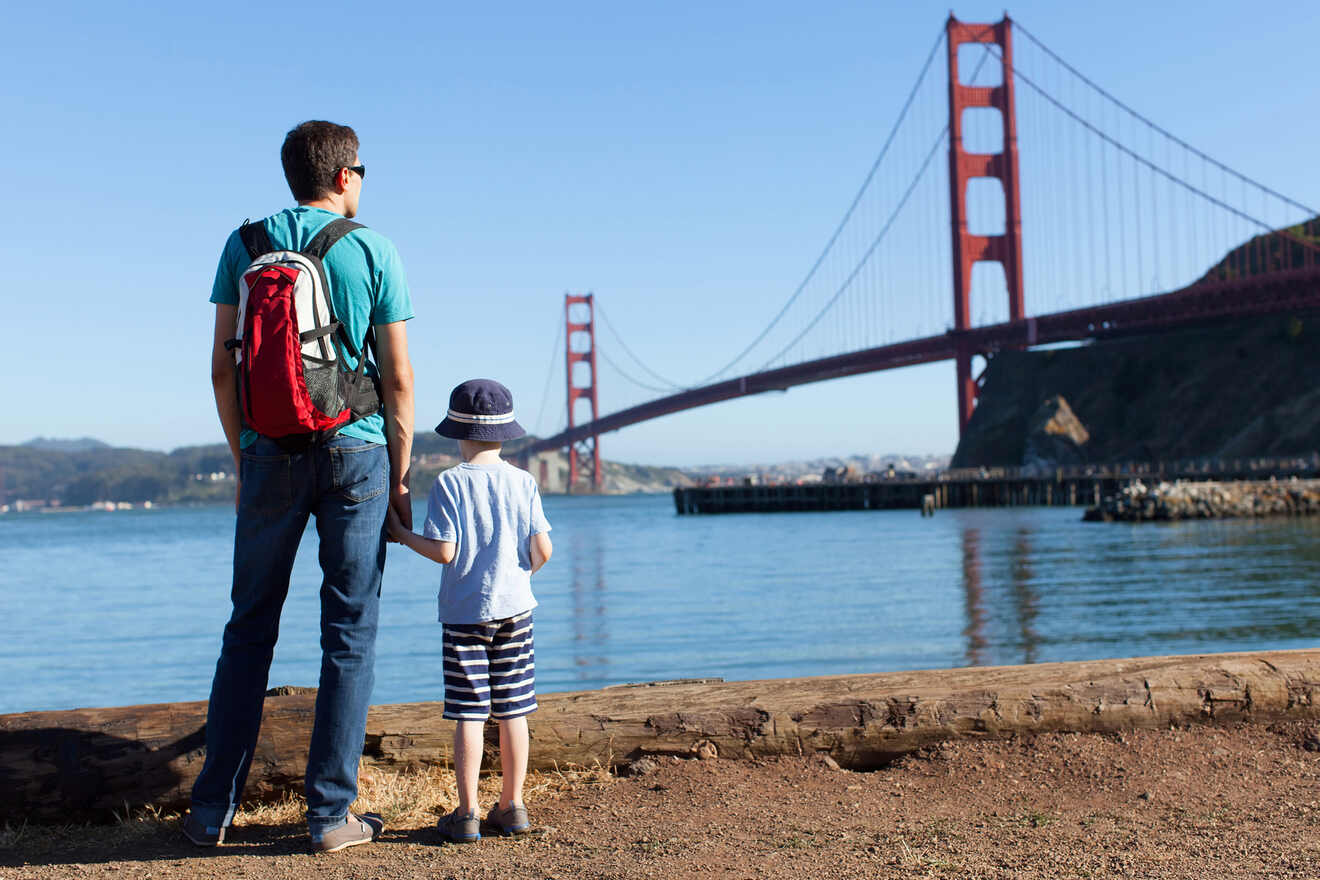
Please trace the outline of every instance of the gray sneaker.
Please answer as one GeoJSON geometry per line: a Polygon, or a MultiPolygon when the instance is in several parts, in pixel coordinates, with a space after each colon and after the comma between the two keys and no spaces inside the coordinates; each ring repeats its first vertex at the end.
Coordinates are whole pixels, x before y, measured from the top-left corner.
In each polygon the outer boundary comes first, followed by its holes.
{"type": "Polygon", "coordinates": [[[441,817],[437,823],[437,830],[442,838],[450,842],[457,843],[475,842],[481,839],[479,815],[474,811],[465,815],[456,810],[441,817]]]}
{"type": "Polygon", "coordinates": [[[318,840],[313,840],[312,847],[315,852],[324,853],[336,852],[352,846],[373,842],[383,829],[383,820],[378,814],[368,813],[359,816],[349,812],[346,823],[327,832],[318,840]]]}
{"type": "Polygon", "coordinates": [[[213,847],[224,841],[226,830],[225,826],[207,826],[190,810],[182,823],[182,831],[185,837],[193,844],[200,847],[213,847]]]}
{"type": "Polygon", "coordinates": [[[528,834],[533,832],[525,806],[521,804],[512,804],[505,808],[500,808],[497,803],[490,811],[486,819],[487,824],[497,833],[506,836],[528,834]]]}

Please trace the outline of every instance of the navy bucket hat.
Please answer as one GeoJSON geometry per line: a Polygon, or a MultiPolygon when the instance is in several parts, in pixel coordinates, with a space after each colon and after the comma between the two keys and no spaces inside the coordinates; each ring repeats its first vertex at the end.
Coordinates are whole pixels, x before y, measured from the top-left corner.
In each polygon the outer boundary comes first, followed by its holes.
{"type": "Polygon", "coordinates": [[[447,416],[435,429],[439,435],[453,439],[481,441],[506,441],[524,436],[526,432],[514,419],[512,395],[503,384],[490,379],[474,379],[463,382],[452,391],[447,416]]]}

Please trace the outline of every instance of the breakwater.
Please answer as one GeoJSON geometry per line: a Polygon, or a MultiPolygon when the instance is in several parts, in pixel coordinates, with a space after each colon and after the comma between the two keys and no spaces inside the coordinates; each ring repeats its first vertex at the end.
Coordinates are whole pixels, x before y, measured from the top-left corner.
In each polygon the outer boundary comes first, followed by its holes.
{"type": "Polygon", "coordinates": [[[1276,516],[1304,516],[1320,514],[1320,480],[1302,480],[1294,478],[1288,480],[1209,482],[1162,482],[1150,486],[1138,479],[1104,498],[1084,514],[1086,521],[1175,521],[1179,520],[1276,516]]]}

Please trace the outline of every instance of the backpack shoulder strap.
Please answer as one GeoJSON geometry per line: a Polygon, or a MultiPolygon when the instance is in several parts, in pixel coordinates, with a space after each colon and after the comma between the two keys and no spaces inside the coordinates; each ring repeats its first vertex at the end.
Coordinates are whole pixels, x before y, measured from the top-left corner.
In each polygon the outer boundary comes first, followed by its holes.
{"type": "Polygon", "coordinates": [[[330,222],[317,233],[302,253],[323,260],[329,249],[342,238],[354,229],[365,228],[363,225],[346,219],[340,218],[330,222]]]}
{"type": "Polygon", "coordinates": [[[275,250],[265,229],[263,222],[259,221],[254,224],[245,218],[238,231],[241,239],[247,249],[250,258],[254,260],[264,254],[273,252],[275,250]]]}

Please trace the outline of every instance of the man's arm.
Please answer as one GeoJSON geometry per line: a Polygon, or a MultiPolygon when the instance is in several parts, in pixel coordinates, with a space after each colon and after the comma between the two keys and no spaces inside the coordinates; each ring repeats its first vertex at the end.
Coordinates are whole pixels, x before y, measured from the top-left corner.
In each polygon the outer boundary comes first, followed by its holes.
{"type": "Polygon", "coordinates": [[[390,506],[407,529],[412,529],[412,512],[408,484],[414,424],[414,403],[413,374],[407,347],[406,321],[374,326],[377,364],[380,372],[381,394],[385,420],[384,431],[387,441],[391,469],[390,488],[390,506]]]}
{"type": "Polygon", "coordinates": [[[233,458],[236,489],[235,504],[237,510],[241,452],[240,448],[241,418],[237,393],[234,356],[225,347],[225,342],[235,337],[237,328],[237,305],[217,304],[211,365],[211,378],[219,419],[233,458]]]}
{"type": "Polygon", "coordinates": [[[530,536],[530,543],[531,573],[535,573],[551,558],[553,550],[552,543],[548,533],[543,532],[530,536]]]}

